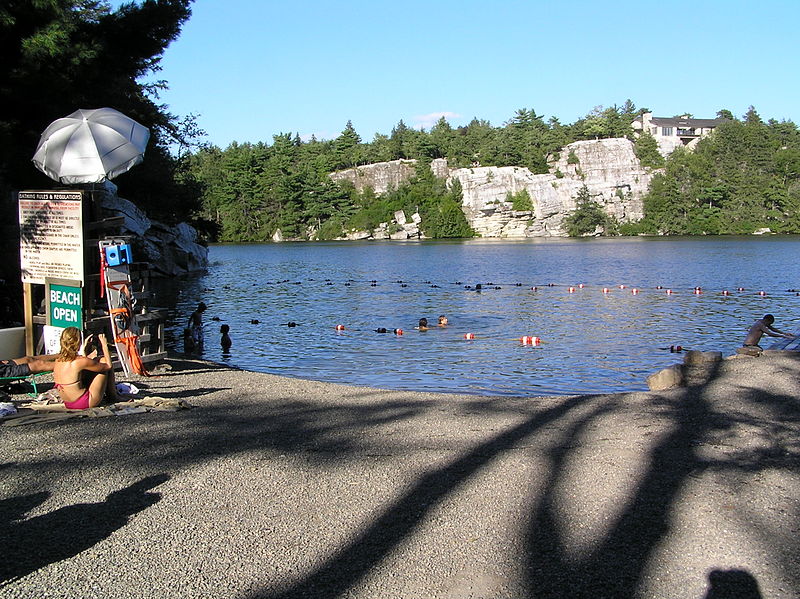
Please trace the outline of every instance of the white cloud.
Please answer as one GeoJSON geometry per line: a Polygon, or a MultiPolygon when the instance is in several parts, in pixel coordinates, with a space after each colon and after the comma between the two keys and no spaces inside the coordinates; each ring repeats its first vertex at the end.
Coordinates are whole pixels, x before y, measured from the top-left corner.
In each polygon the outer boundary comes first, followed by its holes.
{"type": "Polygon", "coordinates": [[[443,117],[448,120],[461,117],[461,115],[453,112],[436,112],[423,115],[413,116],[414,126],[417,128],[429,129],[434,126],[439,119],[443,117]]]}

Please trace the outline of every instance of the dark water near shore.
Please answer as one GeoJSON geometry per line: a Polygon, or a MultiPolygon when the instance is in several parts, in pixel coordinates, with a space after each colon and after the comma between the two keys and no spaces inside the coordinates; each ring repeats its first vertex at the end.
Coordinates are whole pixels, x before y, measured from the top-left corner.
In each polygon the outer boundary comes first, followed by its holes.
{"type": "Polygon", "coordinates": [[[163,305],[177,305],[176,321],[167,333],[174,349],[183,350],[181,332],[191,311],[200,300],[207,303],[204,357],[248,369],[286,376],[395,389],[501,395],[569,394],[643,390],[646,376],[682,358],[669,352],[669,346],[734,353],[752,321],[770,311],[776,315],[776,327],[792,331],[800,327],[800,297],[788,289],[800,288],[799,236],[716,238],[647,238],[503,241],[298,243],[212,246],[209,273],[178,282],[174,288],[160,291],[163,305]],[[413,330],[420,316],[435,324],[438,314],[447,314],[450,326],[425,332],[413,330]],[[219,346],[219,324],[229,323],[234,344],[228,356],[219,346]],[[537,347],[521,345],[522,335],[539,336],[543,342],[537,347]],[[379,327],[404,329],[403,336],[373,332],[379,327]],[[477,337],[471,341],[463,339],[468,331],[477,337]],[[343,324],[347,330],[337,333],[335,325],[343,324]]]}

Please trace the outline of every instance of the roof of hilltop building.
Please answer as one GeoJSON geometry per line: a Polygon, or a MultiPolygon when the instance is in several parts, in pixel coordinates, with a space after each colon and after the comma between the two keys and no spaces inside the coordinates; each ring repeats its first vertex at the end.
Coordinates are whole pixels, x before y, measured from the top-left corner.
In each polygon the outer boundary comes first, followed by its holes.
{"type": "Polygon", "coordinates": [[[651,123],[658,126],[691,127],[713,128],[728,120],[723,118],[711,119],[701,119],[678,117],[651,117],[651,123]]]}

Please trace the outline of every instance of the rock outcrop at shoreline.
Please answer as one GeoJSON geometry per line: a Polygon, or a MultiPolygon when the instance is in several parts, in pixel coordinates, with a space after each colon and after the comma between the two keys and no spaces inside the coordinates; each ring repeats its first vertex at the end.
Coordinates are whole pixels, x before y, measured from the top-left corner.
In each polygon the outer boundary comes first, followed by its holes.
{"type": "Polygon", "coordinates": [[[143,252],[144,256],[138,256],[137,260],[149,262],[155,271],[165,276],[172,277],[203,270],[208,267],[208,248],[199,244],[197,231],[185,222],[172,226],[152,220],[133,203],[117,195],[117,188],[113,183],[106,181],[101,191],[95,190],[95,194],[102,194],[101,205],[109,217],[122,216],[121,234],[134,237],[135,251],[143,252]]]}
{"type": "MultiPolygon", "coordinates": [[[[642,198],[646,193],[653,175],[652,171],[642,167],[633,150],[633,143],[626,139],[603,139],[577,142],[569,145],[550,162],[550,173],[535,174],[525,167],[495,167],[449,168],[446,159],[432,160],[431,168],[436,176],[460,183],[463,191],[462,208],[471,227],[482,237],[514,238],[564,236],[563,219],[576,208],[577,192],[585,185],[594,201],[598,202],[609,215],[622,222],[641,219],[643,215],[642,198]],[[527,191],[533,205],[532,210],[516,211],[507,196],[527,191]]],[[[397,160],[354,168],[330,174],[334,181],[350,181],[359,192],[369,186],[379,195],[412,178],[414,171],[415,160],[397,160]]],[[[372,232],[363,232],[359,238],[377,238],[372,232]]]]}

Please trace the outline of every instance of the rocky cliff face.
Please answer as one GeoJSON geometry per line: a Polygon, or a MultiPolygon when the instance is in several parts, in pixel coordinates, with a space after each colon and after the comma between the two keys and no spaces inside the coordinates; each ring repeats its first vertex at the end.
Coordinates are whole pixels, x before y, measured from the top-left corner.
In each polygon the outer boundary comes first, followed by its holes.
{"type": "MultiPolygon", "coordinates": [[[[459,181],[463,190],[463,210],[471,226],[481,237],[538,237],[566,235],[562,225],[564,219],[575,207],[575,199],[581,187],[586,185],[593,199],[602,205],[608,214],[623,222],[640,219],[643,215],[642,200],[653,174],[641,166],[633,151],[633,143],[624,138],[574,142],[566,147],[558,158],[551,161],[549,174],[534,174],[524,167],[482,167],[449,169],[445,160],[434,160],[431,167],[437,176],[459,181]],[[508,199],[508,193],[515,194],[526,189],[532,201],[533,211],[515,211],[508,199]]],[[[334,180],[349,180],[360,190],[369,185],[380,194],[408,179],[413,173],[413,161],[403,160],[365,166],[332,174],[334,180]]]]}
{"type": "Polygon", "coordinates": [[[108,217],[123,216],[123,223],[120,228],[120,234],[133,237],[134,252],[143,252],[136,260],[149,262],[154,270],[166,276],[172,277],[208,268],[208,249],[198,243],[197,231],[186,223],[170,226],[150,219],[133,203],[118,196],[116,186],[110,182],[105,182],[102,192],[101,206],[108,217]]]}
{"type": "Polygon", "coordinates": [[[335,181],[349,181],[360,191],[367,187],[371,187],[378,195],[386,193],[390,189],[395,188],[412,177],[415,171],[416,160],[409,160],[401,159],[392,161],[361,166],[351,169],[331,173],[330,178],[335,181]]]}

